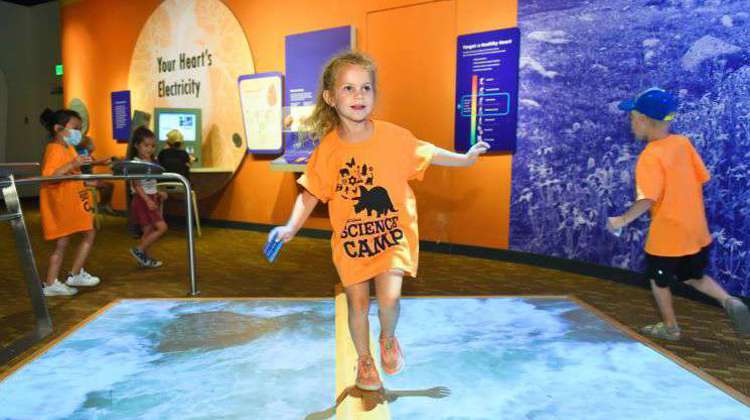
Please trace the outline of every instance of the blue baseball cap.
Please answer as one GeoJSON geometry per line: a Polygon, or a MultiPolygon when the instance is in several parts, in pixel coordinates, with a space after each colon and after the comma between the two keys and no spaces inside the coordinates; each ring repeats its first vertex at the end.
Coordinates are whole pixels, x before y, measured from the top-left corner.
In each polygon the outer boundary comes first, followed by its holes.
{"type": "Polygon", "coordinates": [[[635,99],[626,100],[619,103],[618,108],[624,111],[637,111],[655,120],[664,121],[671,121],[674,117],[678,107],[678,102],[676,98],[661,88],[654,87],[646,90],[637,95],[635,99]]]}

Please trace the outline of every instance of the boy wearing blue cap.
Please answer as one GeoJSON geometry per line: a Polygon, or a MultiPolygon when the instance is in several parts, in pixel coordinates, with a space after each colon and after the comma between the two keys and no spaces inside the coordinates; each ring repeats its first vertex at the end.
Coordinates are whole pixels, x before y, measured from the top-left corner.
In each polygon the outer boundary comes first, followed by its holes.
{"type": "Polygon", "coordinates": [[[641,93],[634,99],[621,102],[619,108],[630,113],[632,131],[635,137],[649,143],[638,158],[636,166],[636,202],[623,215],[608,218],[608,228],[615,233],[650,209],[651,221],[645,247],[646,257],[646,276],[650,281],[652,291],[663,321],[643,327],[640,331],[653,337],[670,340],[678,340],[681,333],[674,311],[670,286],[674,280],[680,281],[717,300],[725,308],[737,332],[742,335],[750,335],[750,313],[746,305],[739,299],[730,295],[713,279],[704,273],[709,260],[708,253],[712,239],[709,232],[704,209],[702,187],[711,178],[702,160],[687,137],[671,133],[670,126],[678,107],[677,100],[670,94],[660,88],[651,88],[641,93]]]}

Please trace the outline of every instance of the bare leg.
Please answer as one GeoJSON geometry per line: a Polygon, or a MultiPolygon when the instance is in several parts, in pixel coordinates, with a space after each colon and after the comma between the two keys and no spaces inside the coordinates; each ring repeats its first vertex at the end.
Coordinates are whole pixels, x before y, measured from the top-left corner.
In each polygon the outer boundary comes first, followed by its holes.
{"type": "Polygon", "coordinates": [[[652,291],[663,320],[663,321],[667,327],[673,327],[677,326],[677,322],[673,307],[671,291],[669,287],[659,287],[654,280],[650,280],[652,291]]]}
{"type": "Polygon", "coordinates": [[[705,275],[700,279],[692,279],[684,282],[699,291],[719,301],[719,303],[723,306],[728,298],[730,297],[722,287],[712,278],[709,276],[705,275]]]}
{"type": "Polygon", "coordinates": [[[378,301],[379,316],[381,329],[380,337],[390,337],[394,336],[400,313],[400,301],[403,273],[399,271],[390,271],[379,275],[375,279],[376,296],[378,301]]]}
{"type": "Polygon", "coordinates": [[[68,236],[57,239],[54,252],[50,255],[50,259],[45,285],[51,286],[58,277],[61,265],[63,261],[65,249],[69,242],[69,236],[68,236]]]}
{"type": "Polygon", "coordinates": [[[79,245],[78,249],[71,271],[74,274],[79,274],[84,265],[87,259],[93,246],[96,234],[96,231],[92,229],[83,233],[83,239],[79,245]]]}
{"type": "Polygon", "coordinates": [[[344,288],[347,297],[348,309],[348,321],[350,334],[356,350],[359,357],[370,355],[369,342],[369,322],[368,318],[369,308],[369,281],[358,283],[344,288]]]}
{"type": "Polygon", "coordinates": [[[146,252],[151,245],[164,235],[167,230],[167,226],[165,222],[162,221],[154,223],[153,225],[143,226],[143,234],[139,247],[138,247],[141,251],[146,252]]]}

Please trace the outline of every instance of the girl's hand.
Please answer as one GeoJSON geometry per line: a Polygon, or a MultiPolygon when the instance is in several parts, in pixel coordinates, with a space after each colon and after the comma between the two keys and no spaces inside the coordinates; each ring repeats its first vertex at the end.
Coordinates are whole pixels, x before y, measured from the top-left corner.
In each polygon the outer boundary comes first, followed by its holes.
{"type": "Polygon", "coordinates": [[[487,152],[490,146],[489,144],[483,141],[480,141],[472,146],[465,154],[465,155],[471,166],[475,163],[479,156],[487,152]]]}
{"type": "Polygon", "coordinates": [[[282,226],[279,226],[271,230],[269,234],[269,239],[274,238],[281,241],[285,243],[293,239],[296,233],[294,230],[286,225],[282,226]]]}
{"type": "Polygon", "coordinates": [[[70,163],[73,169],[77,169],[84,165],[88,165],[91,164],[92,160],[90,156],[82,156],[80,155],[73,159],[70,163]]]}
{"type": "Polygon", "coordinates": [[[156,202],[149,197],[144,198],[148,208],[148,209],[152,211],[157,210],[158,207],[156,202]]]}
{"type": "Polygon", "coordinates": [[[163,191],[159,191],[158,194],[161,200],[163,201],[167,199],[168,197],[168,196],[167,192],[163,191]]]}

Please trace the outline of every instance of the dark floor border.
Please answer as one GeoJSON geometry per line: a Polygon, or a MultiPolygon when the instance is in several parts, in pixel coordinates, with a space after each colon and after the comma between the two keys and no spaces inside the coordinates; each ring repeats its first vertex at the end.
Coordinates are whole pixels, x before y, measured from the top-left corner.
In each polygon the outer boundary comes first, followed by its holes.
{"type": "MultiPolygon", "coordinates": [[[[558,257],[535,254],[520,251],[436,242],[420,240],[420,249],[424,251],[515,263],[561,271],[603,279],[642,288],[650,288],[649,284],[640,273],[622,269],[558,257]]],[[[262,232],[269,232],[274,226],[263,224],[210,219],[201,219],[201,223],[206,226],[262,232]]],[[[686,286],[680,284],[672,288],[675,295],[701,302],[718,306],[716,301],[686,286]]],[[[332,233],[326,230],[302,228],[298,233],[299,236],[321,239],[329,239],[332,233]]],[[[749,305],[750,299],[743,298],[749,305]]],[[[180,218],[183,224],[185,218],[180,218]]]]}

